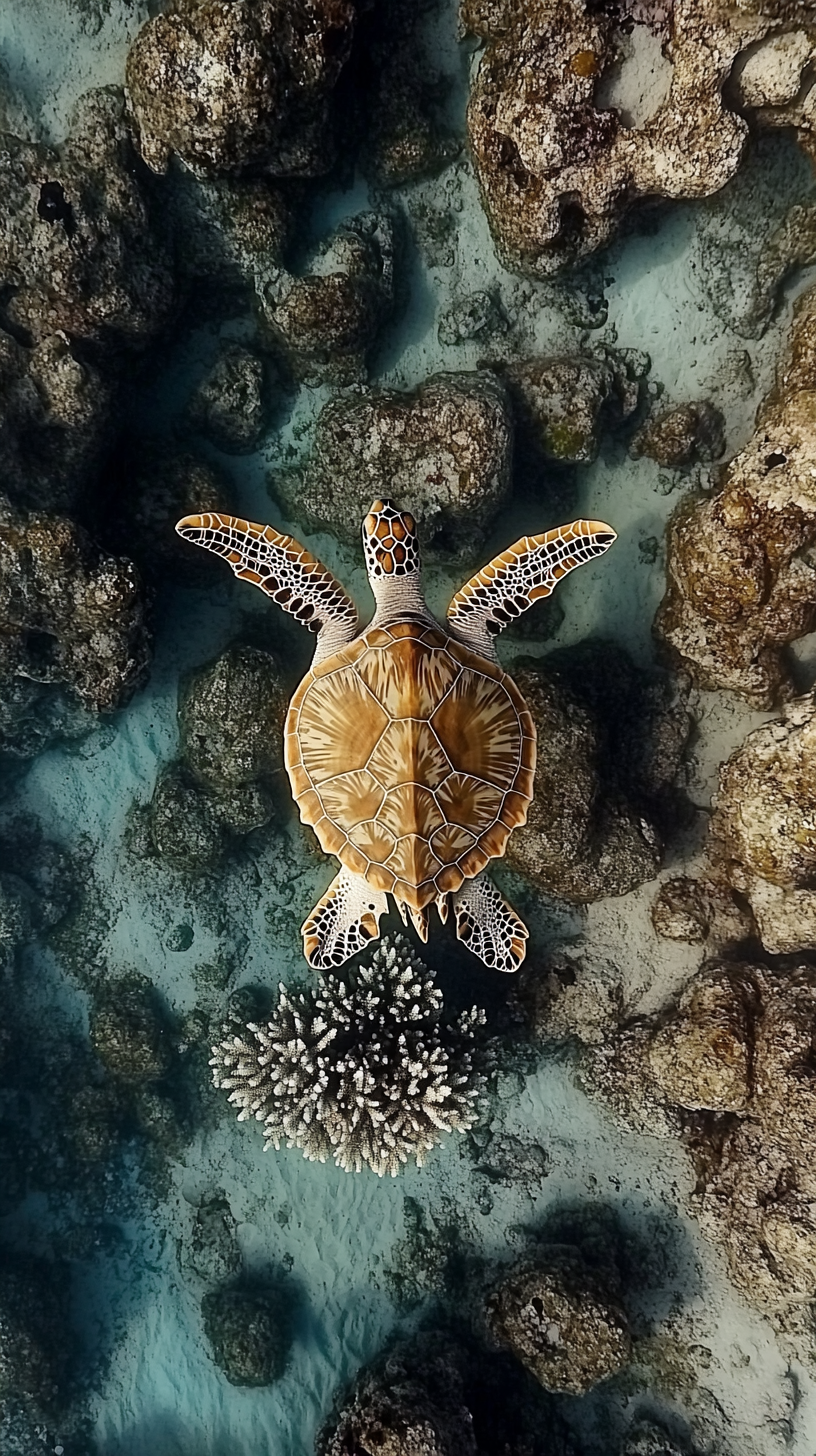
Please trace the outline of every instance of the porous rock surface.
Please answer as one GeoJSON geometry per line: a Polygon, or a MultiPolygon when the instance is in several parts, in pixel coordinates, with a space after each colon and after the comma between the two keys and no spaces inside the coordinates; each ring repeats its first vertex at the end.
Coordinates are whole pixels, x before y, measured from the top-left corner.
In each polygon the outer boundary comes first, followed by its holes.
{"type": "Polygon", "coordinates": [[[527,451],[544,460],[565,463],[591,463],[597,457],[603,427],[629,419],[639,406],[643,376],[648,369],[648,357],[629,351],[609,351],[604,355],[527,359],[511,364],[502,372],[511,398],[518,431],[519,454],[527,451]]]}
{"type": "Polygon", "coordinates": [[[688,876],[673,876],[662,883],[651,908],[651,920],[656,933],[663,938],[692,945],[705,943],[710,953],[737,945],[755,934],[755,924],[750,910],[737,900],[724,876],[716,877],[707,875],[700,878],[688,876]]]}
{"type": "Polygon", "coordinates": [[[213,579],[211,565],[201,551],[175,533],[175,522],[190,513],[231,510],[231,481],[209,461],[192,449],[179,447],[172,439],[125,435],[103,474],[101,489],[112,497],[111,508],[100,523],[105,533],[105,542],[114,550],[132,556],[144,578],[151,582],[162,578],[211,587],[213,579]]]}
{"type": "Polygon", "coordinates": [[[6,312],[14,328],[37,343],[60,331],[71,340],[93,345],[109,355],[146,348],[170,319],[176,302],[171,250],[159,212],[138,180],[133,149],[121,95],[112,89],[87,93],[78,104],[68,138],[58,150],[7,135],[0,137],[0,191],[5,199],[0,224],[0,282],[9,295],[6,312]]]}
{"type": "Polygon", "coordinates": [[[514,831],[507,848],[506,862],[548,893],[576,902],[588,902],[610,895],[622,895],[657,874],[662,852],[660,826],[664,814],[674,812],[674,785],[691,725],[682,693],[668,679],[649,681],[639,674],[623,651],[602,641],[590,641],[566,653],[554,653],[542,664],[526,659],[514,668],[514,677],[529,706],[546,753],[539,756],[534,793],[526,825],[514,831]]]}
{"type": "Polygon", "coordinates": [[[511,413],[504,387],[489,375],[461,373],[431,376],[412,393],[363,387],[329,401],[318,416],[312,453],[303,472],[276,478],[274,488],[292,510],[356,543],[361,521],[377,496],[409,500],[424,543],[441,538],[445,545],[461,549],[478,548],[490,523],[509,494],[513,435],[511,413]]]}
{"type": "Polygon", "coordinates": [[[816,698],[812,695],[790,702],[782,719],[766,724],[752,732],[722,767],[708,850],[732,887],[749,901],[763,945],[776,955],[816,949],[816,698]]]}
{"type": "Polygon", "coordinates": [[[98,995],[90,1017],[90,1040],[100,1060],[116,1080],[135,1085],[159,1080],[167,1071],[171,1063],[173,1048],[169,1025],[158,997],[151,983],[141,976],[124,976],[107,980],[98,995]]]}
{"type": "Polygon", "coordinates": [[[254,1285],[250,1287],[224,1287],[204,1295],[201,1306],[204,1329],[215,1362],[232,1385],[243,1387],[262,1387],[270,1384],[281,1375],[285,1366],[289,1343],[284,1297],[280,1292],[254,1285]]]}
{"type": "Polygon", "coordinates": [[[683,664],[700,688],[733,690],[755,708],[767,708],[792,695],[793,685],[783,647],[816,627],[816,566],[806,553],[816,540],[816,292],[810,291],[797,304],[788,352],[778,371],[776,387],[760,408],[754,435],[745,448],[725,467],[717,489],[711,496],[685,499],[671,520],[668,532],[667,591],[655,620],[655,630],[674,660],[683,664]]]}
{"type": "Polygon", "coordinates": [[[194,171],[235,176],[253,170],[281,176],[318,176],[330,169],[336,152],[331,95],[351,49],[358,8],[352,0],[197,0],[179,0],[169,11],[146,21],[127,55],[126,79],[128,95],[138,126],[142,156],[155,171],[164,172],[174,152],[194,171]]]}
{"type": "Polygon", "coordinates": [[[269,412],[263,360],[257,353],[239,344],[233,344],[224,348],[198,385],[187,403],[186,418],[191,426],[217,448],[229,454],[251,453],[259,446],[268,424],[269,412]]]}
{"type": "Polygon", "coordinates": [[[580,1395],[624,1366],[631,1357],[631,1341],[627,1319],[612,1290],[585,1263],[578,1250],[565,1246],[550,1246],[534,1261],[524,1261],[503,1274],[485,1300],[485,1319],[492,1339],[512,1352],[548,1391],[580,1395]]]}
{"type": "Polygon", "coordinates": [[[664,468],[684,469],[698,462],[710,462],[720,457],[725,449],[724,418],[721,411],[708,400],[698,400],[676,406],[649,418],[632,440],[630,452],[634,457],[647,456],[664,468]]]}
{"type": "Polygon", "coordinates": [[[281,348],[294,377],[309,385],[329,383],[339,385],[351,384],[366,379],[368,357],[379,333],[392,311],[394,300],[394,227],[390,217],[365,214],[350,220],[318,249],[307,272],[300,277],[281,271],[269,279],[262,300],[263,317],[275,343],[281,348]]]}
{"type": "Polygon", "coordinates": [[[715,194],[737,171],[749,133],[745,120],[723,104],[722,90],[737,56],[752,44],[790,28],[786,7],[728,10],[724,5],[685,0],[647,6],[628,1],[613,10],[569,1],[461,0],[463,27],[487,42],[473,82],[468,109],[468,133],[482,197],[499,255],[507,266],[544,278],[606,245],[633,204],[646,197],[699,198],[715,194]],[[651,115],[636,122],[616,108],[605,108],[599,91],[617,56],[616,26],[622,22],[646,27],[662,41],[671,66],[667,94],[651,115]]]}
{"type": "Polygon", "coordinates": [[[707,965],[687,986],[678,1003],[653,1021],[624,1030],[597,1059],[594,1085],[631,1121],[632,1108],[638,1105],[650,1132],[680,1129],[693,1157],[699,1181],[693,1204],[708,1234],[725,1248],[732,1278],[745,1295],[784,1328],[810,1327],[814,1290],[812,1273],[816,1250],[814,1126],[816,1109],[812,1048],[816,1011],[816,972],[808,965],[772,969],[760,964],[719,959],[707,965]],[[669,1126],[661,1125],[660,1108],[669,1114],[669,1126]]]}
{"type": "Polygon", "coordinates": [[[13,685],[17,679],[67,688],[82,707],[94,713],[109,712],[123,705],[145,677],[149,655],[143,591],[137,570],[130,561],[101,553],[80,528],[64,517],[20,512],[0,500],[0,679],[13,685]]]}

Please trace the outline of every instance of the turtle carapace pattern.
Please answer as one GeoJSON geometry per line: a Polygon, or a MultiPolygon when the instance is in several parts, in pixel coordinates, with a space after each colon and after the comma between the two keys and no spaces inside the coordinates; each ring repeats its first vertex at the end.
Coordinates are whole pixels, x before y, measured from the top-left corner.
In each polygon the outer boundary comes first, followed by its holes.
{"type": "Polygon", "coordinates": [[[302,926],[305,956],[314,968],[338,967],[377,936],[391,894],[404,921],[409,917],[423,941],[427,940],[430,907],[435,904],[443,922],[452,908],[458,937],[487,965],[502,971],[515,971],[524,959],[528,930],[485,872],[490,860],[503,855],[510,833],[525,822],[533,791],[536,756],[535,724],[520,692],[495,655],[494,635],[535,601],[550,594],[564,574],[606,551],[617,536],[603,521],[583,520],[517,541],[470,579],[453,597],[444,626],[432,616],[423,598],[416,521],[389,501],[376,500],[363,524],[364,555],[377,610],[364,627],[352,601],[328,569],[291,537],[239,518],[215,513],[187,516],[176,527],[181,536],[224,557],[238,577],[253,582],[318,636],[313,664],[292,698],[285,725],[285,764],[302,821],[313,828],[323,850],[338,857],[342,868],[302,926]]]}

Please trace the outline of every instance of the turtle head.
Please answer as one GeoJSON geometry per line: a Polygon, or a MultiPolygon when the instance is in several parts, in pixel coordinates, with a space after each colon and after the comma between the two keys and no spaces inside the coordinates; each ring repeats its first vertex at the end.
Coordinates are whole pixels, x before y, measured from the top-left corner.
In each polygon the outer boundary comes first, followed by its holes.
{"type": "Polygon", "coordinates": [[[409,512],[401,511],[392,501],[379,499],[374,501],[362,527],[363,544],[368,575],[375,597],[379,600],[382,589],[396,579],[406,584],[410,581],[418,583],[420,567],[419,547],[415,519],[409,512]]]}

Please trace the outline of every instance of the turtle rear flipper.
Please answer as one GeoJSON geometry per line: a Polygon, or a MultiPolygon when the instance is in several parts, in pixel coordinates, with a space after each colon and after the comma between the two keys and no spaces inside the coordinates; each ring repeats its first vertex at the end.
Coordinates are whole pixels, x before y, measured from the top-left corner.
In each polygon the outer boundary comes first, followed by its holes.
{"type": "Polygon", "coordinates": [[[316,659],[329,655],[353,640],[359,630],[359,617],[354,603],[330,571],[296,540],[267,526],[218,512],[186,516],[177,523],[176,530],[183,538],[225,558],[236,576],[257,585],[280,606],[310,630],[320,634],[316,659]]]}
{"type": "Polygon", "coordinates": [[[519,917],[502,895],[486,873],[482,873],[467,881],[453,897],[457,936],[467,948],[490,968],[506,972],[515,972],[523,961],[529,932],[519,917]]]}
{"type": "Polygon", "coordinates": [[[379,920],[388,908],[387,895],[375,890],[361,877],[343,868],[317,903],[301,929],[305,956],[311,967],[319,969],[337,968],[380,935],[379,920]]]}
{"type": "Polygon", "coordinates": [[[498,555],[470,579],[452,598],[447,614],[451,626],[460,639],[495,661],[493,638],[506,626],[538,600],[550,595],[560,580],[573,569],[604,553],[616,540],[616,533],[602,521],[577,520],[539,535],[523,537],[498,555]]]}

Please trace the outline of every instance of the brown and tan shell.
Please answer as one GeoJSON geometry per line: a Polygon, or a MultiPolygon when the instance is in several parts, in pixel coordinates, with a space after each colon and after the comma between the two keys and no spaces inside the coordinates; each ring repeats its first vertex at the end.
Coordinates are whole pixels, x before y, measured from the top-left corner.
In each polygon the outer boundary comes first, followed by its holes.
{"type": "Polygon", "coordinates": [[[290,706],[285,729],[285,761],[302,820],[313,827],[323,849],[380,891],[388,892],[417,911],[479,873],[491,858],[502,855],[511,831],[525,822],[532,793],[536,749],[533,720],[516,685],[502,669],[433,627],[407,622],[369,630],[311,671],[298,688],[290,706]]]}

